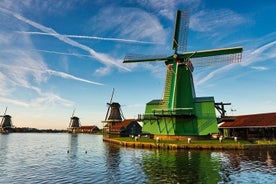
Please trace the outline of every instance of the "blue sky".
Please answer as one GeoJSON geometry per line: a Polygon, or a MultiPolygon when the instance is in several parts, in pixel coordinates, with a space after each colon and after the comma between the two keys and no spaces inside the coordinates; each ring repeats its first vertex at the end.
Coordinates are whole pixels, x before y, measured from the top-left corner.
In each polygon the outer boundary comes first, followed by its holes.
{"type": "Polygon", "coordinates": [[[121,103],[125,118],[134,118],[143,113],[145,108],[145,104],[151,100],[161,98],[163,92],[166,68],[163,62],[149,63],[122,64],[124,56],[128,53],[149,54],[172,54],[172,39],[174,28],[175,13],[177,9],[190,9],[190,25],[189,29],[187,51],[194,51],[239,46],[244,48],[242,62],[238,64],[197,68],[193,72],[196,91],[197,96],[214,96],[217,102],[232,102],[228,109],[228,115],[252,114],[257,113],[276,112],[276,13],[274,0],[261,1],[253,0],[240,1],[236,0],[222,1],[218,0],[206,1],[197,0],[193,1],[185,0],[115,0],[80,0],[30,0],[20,1],[0,0],[0,111],[4,111],[8,106],[8,112],[12,117],[14,125],[21,127],[64,129],[68,127],[72,111],[76,108],[75,115],[79,117],[82,125],[96,125],[101,127],[107,110],[106,104],[110,99],[113,87],[115,90],[113,101],[121,103]]]}

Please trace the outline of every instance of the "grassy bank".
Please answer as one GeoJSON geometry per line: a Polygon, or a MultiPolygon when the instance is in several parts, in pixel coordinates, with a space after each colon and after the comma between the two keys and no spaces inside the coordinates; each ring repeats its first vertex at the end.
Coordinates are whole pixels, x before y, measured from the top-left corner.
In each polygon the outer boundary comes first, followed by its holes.
{"type": "Polygon", "coordinates": [[[163,140],[161,140],[157,141],[153,139],[143,137],[137,140],[133,139],[129,137],[121,137],[119,138],[104,138],[103,141],[110,142],[116,144],[118,144],[125,147],[144,148],[165,149],[253,149],[272,148],[276,148],[276,141],[269,141],[261,140],[252,142],[245,140],[238,140],[236,141],[232,139],[225,139],[220,142],[220,141],[216,139],[208,140],[193,140],[189,143],[186,141],[163,140]]]}

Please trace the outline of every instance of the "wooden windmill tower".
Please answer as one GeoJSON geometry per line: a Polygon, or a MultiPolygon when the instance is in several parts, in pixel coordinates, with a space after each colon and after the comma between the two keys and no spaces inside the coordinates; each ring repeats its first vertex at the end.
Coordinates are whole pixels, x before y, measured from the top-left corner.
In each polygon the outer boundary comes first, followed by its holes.
{"type": "Polygon", "coordinates": [[[0,126],[0,133],[7,133],[13,130],[13,124],[12,126],[11,116],[6,114],[7,110],[7,106],[4,113],[4,114],[0,116],[1,117],[2,117],[1,123],[0,126]]]}
{"type": "Polygon", "coordinates": [[[153,100],[146,104],[145,115],[138,115],[143,122],[143,132],[159,135],[196,135],[194,136],[205,135],[218,132],[217,120],[215,112],[214,97],[196,97],[195,93],[192,73],[195,66],[205,66],[227,64],[239,62],[241,61],[241,57],[242,47],[237,47],[211,50],[207,50],[190,52],[186,52],[187,39],[187,35],[189,24],[189,12],[178,10],[176,15],[175,30],[173,40],[173,46],[174,54],[168,57],[164,56],[153,56],[127,55],[124,59],[124,63],[139,62],[147,62],[164,61],[167,68],[167,70],[164,93],[163,99],[153,100]]]}
{"type": "Polygon", "coordinates": [[[73,110],[72,116],[71,116],[69,125],[68,130],[69,133],[76,133],[79,127],[80,127],[80,123],[79,118],[80,117],[74,116],[75,110],[73,110]]]}
{"type": "Polygon", "coordinates": [[[121,105],[119,103],[111,101],[113,100],[114,92],[114,87],[113,89],[110,101],[111,102],[107,103],[108,108],[105,119],[105,120],[102,122],[106,124],[104,125],[105,133],[109,133],[109,132],[112,128],[112,126],[123,121],[125,119],[123,113],[121,109],[121,105]]]}

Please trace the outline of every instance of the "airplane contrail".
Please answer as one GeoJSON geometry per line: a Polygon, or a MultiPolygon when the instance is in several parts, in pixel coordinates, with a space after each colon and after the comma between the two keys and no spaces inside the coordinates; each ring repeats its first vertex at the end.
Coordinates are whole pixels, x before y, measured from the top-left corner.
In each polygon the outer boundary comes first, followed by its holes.
{"type": "Polygon", "coordinates": [[[66,55],[80,57],[86,57],[93,58],[93,56],[89,55],[75,53],[71,53],[61,52],[48,50],[36,49],[32,49],[29,51],[35,51],[47,53],[54,54],[62,55],[66,55]]]}
{"type": "MultiPolygon", "coordinates": [[[[13,66],[13,68],[17,68],[22,70],[31,71],[38,71],[42,73],[49,73],[47,74],[58,76],[63,78],[76,80],[79,81],[88,83],[98,85],[104,85],[104,84],[96,82],[95,82],[81,78],[62,72],[48,69],[44,70],[32,68],[28,68],[23,66],[13,66]]],[[[8,68],[11,66],[4,64],[0,64],[0,66],[8,68]]]]}
{"type": "Polygon", "coordinates": [[[88,80],[76,77],[72,75],[62,72],[51,70],[46,70],[46,72],[52,75],[59,76],[64,78],[76,80],[92,84],[100,85],[104,85],[101,83],[95,82],[88,80]]]}
{"type": "Polygon", "coordinates": [[[11,15],[17,19],[30,25],[40,30],[49,34],[52,34],[53,37],[55,37],[61,41],[75,47],[79,48],[88,52],[95,58],[107,65],[110,64],[112,64],[118,67],[127,71],[130,71],[130,69],[121,65],[120,63],[115,61],[116,60],[109,58],[111,57],[105,54],[96,52],[96,51],[89,47],[85,45],[79,43],[61,34],[60,34],[53,29],[40,24],[24,17],[19,14],[12,12],[6,9],[0,7],[0,11],[1,11],[7,14],[11,15]]]}
{"type": "MultiPolygon", "coordinates": [[[[104,40],[111,41],[128,42],[134,43],[147,44],[160,44],[162,43],[156,42],[151,42],[143,41],[128,39],[115,38],[107,37],[88,36],[78,35],[70,35],[64,34],[61,36],[69,37],[67,38],[72,38],[89,39],[104,40]]],[[[39,32],[35,32],[19,31],[15,31],[18,33],[27,34],[40,35],[53,36],[57,36],[58,34],[51,33],[39,32]]]]}

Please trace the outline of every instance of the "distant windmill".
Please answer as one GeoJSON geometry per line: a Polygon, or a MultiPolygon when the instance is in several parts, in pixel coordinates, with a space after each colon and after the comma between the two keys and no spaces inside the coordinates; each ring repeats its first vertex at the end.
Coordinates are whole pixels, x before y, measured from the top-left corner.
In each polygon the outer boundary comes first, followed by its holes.
{"type": "Polygon", "coordinates": [[[107,120],[108,116],[111,106],[110,103],[111,105],[114,94],[115,89],[113,88],[111,96],[110,101],[108,104],[107,102],[108,108],[105,118],[105,122],[107,120]]]}
{"type": "Polygon", "coordinates": [[[119,103],[111,101],[113,100],[114,92],[115,91],[114,88],[113,89],[110,101],[111,102],[107,103],[108,109],[106,114],[105,121],[114,122],[121,122],[124,118],[123,113],[121,109],[121,105],[119,103]]]}
{"type": "Polygon", "coordinates": [[[145,114],[139,116],[143,122],[143,131],[153,134],[164,135],[205,135],[218,132],[214,101],[214,97],[197,97],[196,98],[192,73],[194,69],[194,66],[208,66],[226,64],[241,62],[241,57],[242,47],[237,47],[202,51],[186,52],[187,39],[189,24],[189,11],[182,11],[178,10],[176,16],[175,28],[172,47],[174,51],[174,54],[170,56],[158,55],[140,55],[134,54],[127,55],[124,59],[124,63],[143,62],[164,61],[167,68],[167,72],[163,97],[162,99],[153,100],[146,104],[145,114]]]}
{"type": "Polygon", "coordinates": [[[124,117],[123,113],[121,109],[121,105],[120,104],[116,102],[111,102],[113,103],[107,105],[109,106],[109,111],[107,112],[108,118],[107,117],[106,121],[117,122],[121,122],[124,118],[124,117]]]}
{"type": "Polygon", "coordinates": [[[107,112],[105,117],[105,121],[102,122],[104,123],[108,123],[105,126],[106,132],[107,132],[111,129],[114,124],[121,122],[125,119],[123,113],[121,109],[121,105],[119,103],[111,101],[113,100],[114,92],[115,91],[113,87],[112,94],[110,100],[109,104],[108,102],[107,105],[108,107],[107,112]]]}
{"type": "Polygon", "coordinates": [[[6,114],[7,112],[7,106],[6,108],[3,115],[0,115],[0,117],[2,117],[1,123],[0,126],[0,132],[3,133],[10,132],[13,128],[12,122],[11,120],[11,116],[6,114]]]}
{"type": "Polygon", "coordinates": [[[72,115],[70,119],[69,127],[68,128],[68,132],[71,133],[76,133],[76,131],[80,126],[80,122],[78,117],[76,116],[74,116],[75,110],[74,108],[72,115]]]}

